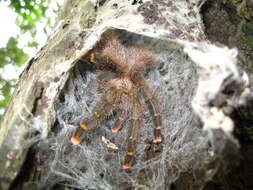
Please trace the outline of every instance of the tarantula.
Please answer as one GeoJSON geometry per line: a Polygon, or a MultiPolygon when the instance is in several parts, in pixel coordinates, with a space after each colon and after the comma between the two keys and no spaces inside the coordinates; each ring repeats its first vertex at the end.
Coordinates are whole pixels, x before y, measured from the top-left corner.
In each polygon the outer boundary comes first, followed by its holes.
{"type": "MultiPolygon", "coordinates": [[[[106,91],[101,100],[94,108],[90,117],[86,117],[80,121],[79,127],[75,131],[71,139],[72,144],[79,144],[82,140],[88,130],[96,129],[106,118],[114,112],[117,112],[115,125],[111,129],[114,134],[120,129],[122,124],[130,113],[131,123],[128,130],[127,147],[127,152],[123,162],[123,169],[127,169],[132,167],[140,130],[143,124],[142,122],[143,114],[143,106],[140,100],[144,99],[152,116],[154,125],[154,138],[152,142],[157,147],[161,147],[162,139],[161,128],[162,122],[160,106],[158,100],[152,91],[146,83],[144,77],[145,70],[149,67],[154,65],[154,56],[150,50],[143,45],[137,44],[130,46],[123,45],[113,31],[109,31],[102,35],[101,41],[97,44],[95,48],[81,58],[91,67],[93,71],[99,71],[103,73],[97,78],[99,78],[103,87],[106,91]]],[[[160,148],[156,149],[160,152],[160,148]]]]}

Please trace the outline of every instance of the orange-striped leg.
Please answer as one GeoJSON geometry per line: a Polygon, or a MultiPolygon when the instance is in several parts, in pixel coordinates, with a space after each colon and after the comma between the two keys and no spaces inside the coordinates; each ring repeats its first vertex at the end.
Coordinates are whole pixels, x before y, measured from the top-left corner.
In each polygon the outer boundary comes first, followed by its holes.
{"type": "Polygon", "coordinates": [[[133,105],[132,111],[132,115],[131,126],[129,126],[129,130],[128,134],[129,134],[127,141],[127,153],[125,157],[124,156],[124,160],[122,168],[124,169],[128,169],[132,167],[134,163],[134,155],[136,151],[136,147],[138,143],[139,130],[142,124],[141,116],[142,112],[142,111],[139,99],[135,99],[133,105]]]}
{"type": "Polygon", "coordinates": [[[148,106],[149,111],[152,116],[154,125],[154,136],[153,143],[159,146],[162,142],[162,136],[161,132],[162,122],[160,107],[158,100],[154,94],[146,83],[143,75],[138,72],[137,73],[133,73],[132,77],[136,80],[134,81],[138,81],[137,84],[139,86],[140,92],[144,98],[148,106]]]}
{"type": "Polygon", "coordinates": [[[162,133],[161,135],[162,120],[160,108],[159,103],[157,99],[153,93],[151,91],[147,85],[146,85],[141,89],[142,95],[143,95],[148,106],[149,111],[152,116],[154,125],[154,136],[153,143],[157,145],[158,145],[158,150],[156,151],[160,151],[162,149],[159,146],[162,142],[162,133]]]}
{"type": "Polygon", "coordinates": [[[71,142],[76,145],[77,144],[79,144],[85,136],[86,132],[89,130],[95,129],[99,124],[100,123],[105,120],[107,116],[112,114],[112,113],[115,108],[115,106],[117,98],[116,91],[109,91],[112,92],[106,95],[102,98],[101,102],[98,103],[93,110],[92,115],[91,117],[88,117],[81,120],[79,127],[75,130],[74,134],[71,138],[71,142]]]}

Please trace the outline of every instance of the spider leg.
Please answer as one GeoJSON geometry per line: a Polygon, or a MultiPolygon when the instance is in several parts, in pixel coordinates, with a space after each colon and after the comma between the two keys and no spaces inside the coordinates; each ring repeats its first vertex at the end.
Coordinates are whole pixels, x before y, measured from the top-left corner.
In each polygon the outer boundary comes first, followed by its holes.
{"type": "Polygon", "coordinates": [[[130,101],[126,101],[125,100],[127,100],[129,98],[128,95],[125,97],[123,96],[126,94],[122,93],[122,95],[121,99],[123,99],[124,101],[125,102],[120,103],[122,104],[118,112],[119,112],[118,116],[113,128],[111,129],[113,133],[117,133],[120,128],[121,128],[122,124],[126,118],[128,113],[129,107],[128,103],[126,103],[130,101]]]}
{"type": "Polygon", "coordinates": [[[145,84],[145,80],[142,78],[140,82],[141,86],[140,91],[142,94],[148,106],[149,111],[152,116],[154,125],[154,136],[153,143],[158,144],[160,144],[162,141],[162,136],[161,132],[162,122],[161,111],[159,103],[157,98],[155,95],[148,86],[148,85],[145,84]]]}
{"type": "Polygon", "coordinates": [[[120,109],[119,112],[119,116],[116,121],[113,128],[111,129],[112,131],[112,133],[117,133],[118,131],[121,127],[121,126],[127,115],[127,110],[125,109],[120,109]]]}
{"type": "Polygon", "coordinates": [[[142,125],[142,121],[141,116],[143,112],[142,113],[142,108],[139,99],[136,97],[134,97],[133,100],[132,111],[132,116],[131,125],[129,128],[128,134],[129,134],[127,141],[127,153],[125,157],[124,156],[124,160],[122,168],[124,169],[128,169],[132,167],[134,160],[134,155],[136,151],[136,147],[138,142],[139,132],[140,129],[142,125]]]}
{"type": "Polygon", "coordinates": [[[106,119],[107,116],[111,115],[116,106],[114,105],[116,105],[118,94],[117,96],[117,91],[111,90],[109,94],[104,95],[102,99],[95,107],[92,112],[92,115],[81,120],[79,127],[75,130],[74,134],[71,138],[71,142],[76,145],[77,144],[79,144],[85,136],[87,131],[95,129],[98,125],[101,122],[106,119]]]}
{"type": "Polygon", "coordinates": [[[146,99],[147,104],[150,112],[152,116],[154,125],[154,136],[153,143],[158,144],[162,142],[162,138],[161,131],[162,120],[160,111],[158,102],[155,96],[149,96],[149,94],[147,94],[146,99]]]}

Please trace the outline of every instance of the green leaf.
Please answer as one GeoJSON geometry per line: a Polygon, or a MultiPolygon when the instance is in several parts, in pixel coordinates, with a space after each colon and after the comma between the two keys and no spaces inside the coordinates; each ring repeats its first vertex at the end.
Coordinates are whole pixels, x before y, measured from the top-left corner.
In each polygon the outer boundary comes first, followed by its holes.
{"type": "Polygon", "coordinates": [[[10,99],[10,96],[7,96],[5,97],[4,98],[1,102],[0,100],[0,108],[5,108],[8,103],[10,99]]]}
{"type": "Polygon", "coordinates": [[[39,43],[38,45],[38,41],[37,43],[34,39],[33,41],[29,41],[28,43],[28,47],[38,47],[39,43]]]}
{"type": "MultiPolygon", "coordinates": [[[[5,55],[5,61],[8,56],[12,62],[13,63],[18,66],[20,66],[22,65],[28,60],[29,56],[21,49],[17,46],[18,44],[17,39],[12,37],[8,40],[8,42],[5,50],[5,54],[3,54],[2,55],[3,56],[5,55]]],[[[0,56],[1,57],[1,54],[0,56]]]]}
{"type": "Polygon", "coordinates": [[[10,92],[11,86],[7,81],[4,86],[3,84],[3,88],[2,86],[1,91],[4,97],[6,97],[10,95],[10,92]]]}

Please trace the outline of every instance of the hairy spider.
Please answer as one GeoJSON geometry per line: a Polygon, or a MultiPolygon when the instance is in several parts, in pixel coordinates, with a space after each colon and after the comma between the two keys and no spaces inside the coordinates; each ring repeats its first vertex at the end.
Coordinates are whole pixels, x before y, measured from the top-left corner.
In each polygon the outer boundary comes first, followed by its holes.
{"type": "Polygon", "coordinates": [[[162,140],[161,127],[162,123],[160,107],[156,97],[145,81],[144,74],[147,68],[154,65],[154,56],[148,48],[142,45],[138,44],[130,46],[126,46],[121,43],[115,33],[111,31],[108,31],[102,36],[101,40],[96,47],[82,58],[90,67],[94,71],[98,71],[103,73],[99,76],[102,86],[106,89],[106,93],[103,96],[101,101],[97,103],[90,117],[86,117],[80,121],[80,125],[75,131],[71,139],[72,144],[79,144],[85,136],[86,132],[97,127],[110,115],[114,112],[117,112],[115,125],[111,129],[114,134],[120,129],[123,122],[130,113],[131,123],[128,131],[127,146],[127,152],[123,162],[123,169],[131,168],[133,165],[134,156],[138,142],[139,131],[144,124],[142,122],[144,109],[141,101],[144,100],[148,106],[149,111],[152,116],[154,125],[154,138],[152,142],[154,143],[158,151],[160,152],[162,140]]]}

